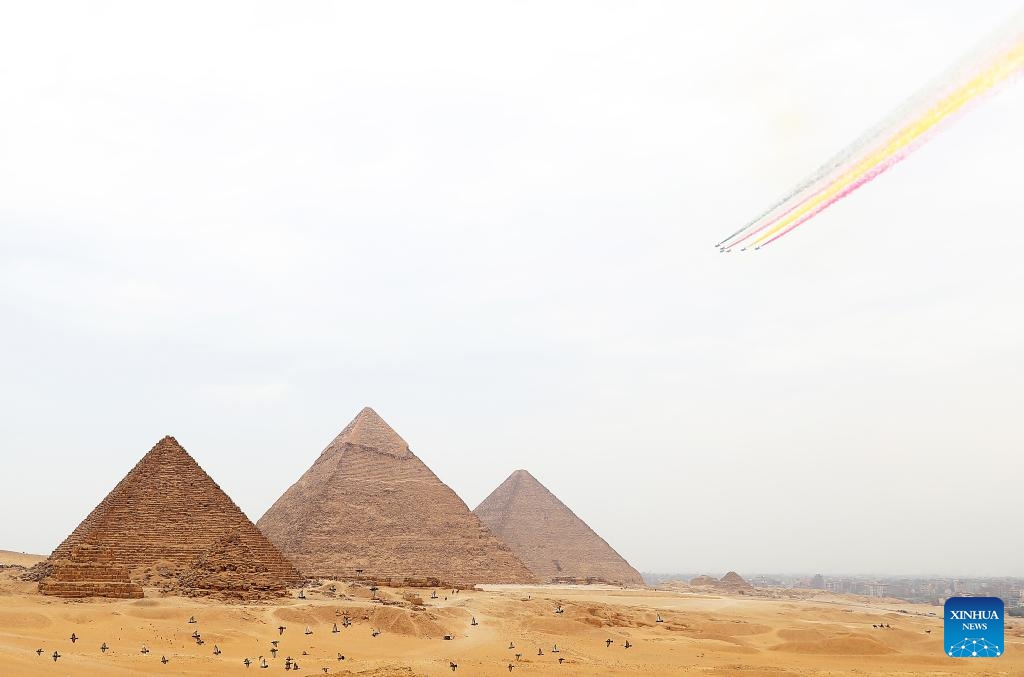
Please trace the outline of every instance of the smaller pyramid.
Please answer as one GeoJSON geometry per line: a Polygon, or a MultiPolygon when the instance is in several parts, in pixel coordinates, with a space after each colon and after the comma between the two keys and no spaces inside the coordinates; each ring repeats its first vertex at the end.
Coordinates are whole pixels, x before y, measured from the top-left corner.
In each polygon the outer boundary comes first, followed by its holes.
{"type": "Polygon", "coordinates": [[[143,587],[132,582],[127,569],[114,564],[112,555],[107,549],[80,543],[72,548],[69,558],[55,560],[48,562],[49,575],[40,581],[39,590],[44,594],[69,598],[102,597],[131,599],[144,597],[143,587]]]}
{"type": "Polygon", "coordinates": [[[753,586],[748,582],[744,578],[734,571],[729,571],[721,578],[720,583],[726,587],[735,588],[752,588],[753,586]]]}
{"type": "Polygon", "coordinates": [[[524,562],[541,580],[555,582],[603,582],[643,586],[642,576],[605,541],[527,471],[521,469],[515,471],[474,510],[474,514],[524,562]]]}
{"type": "Polygon", "coordinates": [[[303,579],[293,565],[279,552],[172,436],[161,439],[44,562],[48,576],[40,581],[39,592],[61,596],[140,596],[141,586],[157,576],[163,585],[187,594],[224,593],[241,598],[285,593],[287,585],[298,585],[303,579]]]}
{"type": "Polygon", "coordinates": [[[701,575],[691,579],[690,584],[694,586],[717,588],[717,589],[735,592],[741,592],[754,587],[735,571],[731,571],[722,576],[720,579],[710,575],[701,575]]]}

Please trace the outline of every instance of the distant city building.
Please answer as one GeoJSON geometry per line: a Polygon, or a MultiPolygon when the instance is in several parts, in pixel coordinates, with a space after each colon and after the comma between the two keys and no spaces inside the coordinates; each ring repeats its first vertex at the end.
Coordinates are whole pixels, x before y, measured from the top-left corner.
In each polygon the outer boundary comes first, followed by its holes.
{"type": "Polygon", "coordinates": [[[873,597],[888,597],[889,584],[882,582],[876,581],[864,584],[864,594],[873,597]]]}

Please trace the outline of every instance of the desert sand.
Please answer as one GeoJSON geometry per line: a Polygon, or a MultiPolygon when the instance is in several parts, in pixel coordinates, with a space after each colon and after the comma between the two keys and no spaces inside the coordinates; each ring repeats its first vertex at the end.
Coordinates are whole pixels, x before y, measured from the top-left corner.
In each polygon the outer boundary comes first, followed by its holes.
{"type": "Polygon", "coordinates": [[[1024,622],[1008,621],[1006,655],[996,659],[951,659],[942,654],[941,608],[836,595],[760,597],[749,594],[711,594],[680,585],[667,590],[589,586],[491,586],[471,591],[438,590],[434,600],[430,590],[383,588],[375,593],[387,603],[371,600],[372,590],[360,584],[329,583],[277,601],[241,604],[210,599],[166,596],[149,587],[143,600],[68,600],[37,594],[35,583],[20,580],[21,568],[0,569],[0,675],[241,675],[259,671],[258,662],[246,669],[242,659],[266,656],[271,670],[282,670],[287,656],[299,661],[299,675],[361,675],[448,675],[454,662],[460,675],[507,675],[510,662],[513,675],[742,675],[748,677],[811,675],[1024,675],[1024,622]],[[280,641],[277,658],[271,658],[271,639],[280,641]],[[205,644],[199,645],[191,636],[198,631],[205,644]],[[871,628],[873,624],[890,624],[890,629],[871,628]]]}

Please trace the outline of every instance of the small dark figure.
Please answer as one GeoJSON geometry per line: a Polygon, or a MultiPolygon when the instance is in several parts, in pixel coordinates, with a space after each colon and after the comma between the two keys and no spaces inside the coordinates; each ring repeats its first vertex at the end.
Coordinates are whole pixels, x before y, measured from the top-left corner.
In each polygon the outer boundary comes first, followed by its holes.
{"type": "Polygon", "coordinates": [[[298,662],[293,662],[293,664],[292,669],[297,671],[298,670],[300,669],[298,662]]]}
{"type": "Polygon", "coordinates": [[[340,631],[337,625],[337,623],[334,623],[332,629],[332,633],[339,633],[340,631]]]}
{"type": "Polygon", "coordinates": [[[199,638],[196,639],[197,645],[201,646],[205,644],[205,642],[203,639],[199,638]]]}
{"type": "Polygon", "coordinates": [[[307,656],[309,655],[307,651],[305,649],[302,653],[303,656],[307,656]]]}
{"type": "Polygon", "coordinates": [[[507,667],[508,667],[508,671],[511,673],[514,667],[515,666],[511,663],[509,663],[507,667]]]}
{"type": "Polygon", "coordinates": [[[329,668],[327,667],[323,667],[322,669],[324,673],[325,674],[327,674],[329,672],[329,668]]]}
{"type": "Polygon", "coordinates": [[[306,626],[304,633],[304,634],[309,635],[313,634],[313,631],[308,627],[310,626],[306,626]]]}
{"type": "Polygon", "coordinates": [[[276,659],[276,655],[278,651],[279,650],[275,647],[272,647],[272,648],[270,651],[272,655],[272,657],[276,659]]]}
{"type": "Polygon", "coordinates": [[[515,647],[514,642],[509,641],[511,642],[510,643],[508,647],[508,649],[514,649],[515,647]]]}
{"type": "Polygon", "coordinates": [[[627,640],[626,639],[624,646],[625,649],[631,648],[632,646],[632,644],[627,640]]]}
{"type": "Polygon", "coordinates": [[[522,654],[520,653],[516,653],[515,655],[516,661],[521,660],[522,654]]]}
{"type": "Polygon", "coordinates": [[[452,672],[456,671],[457,667],[458,667],[456,663],[450,661],[450,668],[452,672]]]}
{"type": "Polygon", "coordinates": [[[432,591],[431,598],[432,599],[437,599],[438,597],[436,590],[434,591],[432,591]]]}
{"type": "Polygon", "coordinates": [[[215,644],[213,651],[214,656],[215,655],[219,655],[222,653],[218,645],[215,644]]]}
{"type": "Polygon", "coordinates": [[[109,648],[107,644],[104,642],[101,646],[100,648],[101,652],[105,653],[109,648]]]}
{"type": "Polygon", "coordinates": [[[271,640],[271,642],[272,646],[277,647],[279,643],[279,640],[271,640]]]}
{"type": "Polygon", "coordinates": [[[471,626],[475,626],[479,625],[479,624],[475,618],[475,615],[471,620],[471,626]]]}
{"type": "Polygon", "coordinates": [[[372,637],[376,637],[381,634],[381,631],[379,629],[375,629],[372,633],[372,637]]]}
{"type": "Polygon", "coordinates": [[[610,647],[610,646],[613,642],[614,641],[610,638],[605,640],[606,646],[606,647],[610,647]]]}
{"type": "Polygon", "coordinates": [[[925,634],[930,634],[931,632],[931,630],[929,629],[924,631],[927,633],[925,634]]]}
{"type": "Polygon", "coordinates": [[[337,660],[340,661],[341,661],[345,660],[345,656],[343,654],[339,653],[337,655],[337,660]]]}
{"type": "Polygon", "coordinates": [[[543,654],[543,652],[541,648],[538,648],[538,656],[542,656],[543,654]]]}
{"type": "Polygon", "coordinates": [[[558,659],[558,663],[561,664],[562,664],[565,659],[563,658],[565,657],[559,657],[558,659]]]}
{"type": "Polygon", "coordinates": [[[287,627],[282,625],[277,628],[279,631],[279,635],[283,635],[283,633],[287,627]]]}
{"type": "Polygon", "coordinates": [[[71,634],[70,639],[73,644],[77,641],[78,637],[74,633],[71,634]]]}
{"type": "Polygon", "coordinates": [[[144,655],[148,654],[150,651],[147,646],[144,645],[141,650],[141,653],[144,655]]]}
{"type": "Polygon", "coordinates": [[[656,623],[662,623],[664,622],[659,613],[656,617],[656,623]]]}
{"type": "Polygon", "coordinates": [[[36,650],[37,655],[40,656],[41,656],[45,649],[39,648],[36,650]]]}
{"type": "Polygon", "coordinates": [[[166,665],[169,661],[169,660],[165,655],[161,657],[161,662],[166,665]]]}
{"type": "Polygon", "coordinates": [[[264,669],[269,668],[269,665],[265,659],[265,658],[261,657],[261,661],[260,668],[264,669]]]}
{"type": "Polygon", "coordinates": [[[191,616],[188,621],[188,623],[193,624],[197,623],[196,618],[195,620],[194,616],[191,616]]]}
{"type": "Polygon", "coordinates": [[[56,661],[62,656],[55,650],[53,654],[52,655],[54,662],[58,662],[56,661]]]}
{"type": "Polygon", "coordinates": [[[243,664],[244,664],[246,668],[249,668],[251,664],[251,662],[249,658],[247,657],[243,660],[243,664]]]}
{"type": "Polygon", "coordinates": [[[556,643],[553,646],[552,653],[558,653],[559,651],[559,650],[556,643]]]}

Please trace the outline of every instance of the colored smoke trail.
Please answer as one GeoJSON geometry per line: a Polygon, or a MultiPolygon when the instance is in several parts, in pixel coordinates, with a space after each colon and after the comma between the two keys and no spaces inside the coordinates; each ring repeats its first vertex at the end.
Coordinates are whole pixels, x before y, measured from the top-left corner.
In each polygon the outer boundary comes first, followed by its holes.
{"type": "Polygon", "coordinates": [[[735,246],[746,243],[743,249],[762,247],[779,239],[859,188],[868,183],[905,158],[971,107],[1024,71],[1024,13],[1021,13],[989,48],[989,43],[936,82],[913,97],[882,123],[873,128],[820,167],[808,178],[768,209],[717,245],[721,251],[729,251],[735,246]]]}

